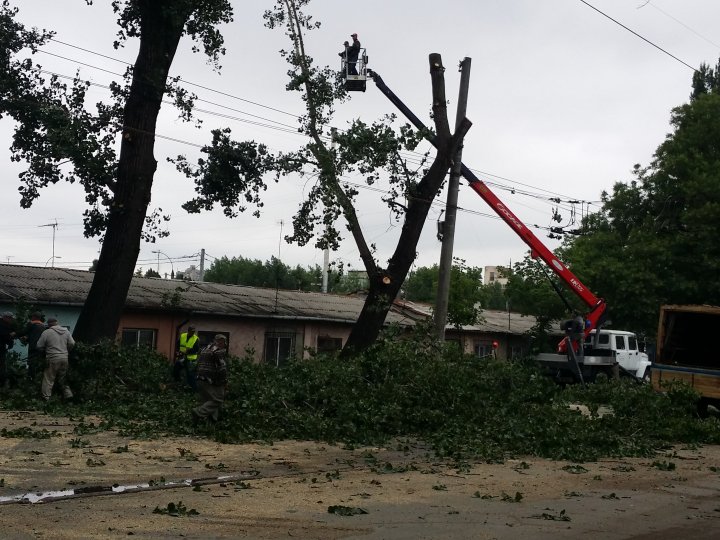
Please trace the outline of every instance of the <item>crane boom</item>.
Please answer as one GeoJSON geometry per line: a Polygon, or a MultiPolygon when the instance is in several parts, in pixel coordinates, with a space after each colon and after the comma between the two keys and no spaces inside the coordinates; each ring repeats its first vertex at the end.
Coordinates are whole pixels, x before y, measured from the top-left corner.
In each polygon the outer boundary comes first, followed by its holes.
{"type": "MultiPolygon", "coordinates": [[[[490,189],[487,185],[463,164],[461,164],[461,174],[468,182],[470,186],[521,239],[531,248],[531,257],[542,259],[549,268],[589,307],[589,311],[584,315],[584,323],[581,332],[586,336],[594,329],[601,325],[605,316],[606,304],[604,300],[594,295],[567,266],[558,259],[540,240],[490,189]]],[[[428,129],[423,123],[397,96],[385,83],[380,75],[372,70],[368,70],[368,76],[372,78],[378,88],[413,124],[417,129],[430,133],[428,129]]],[[[436,138],[431,135],[426,139],[437,148],[436,138]]],[[[565,338],[559,348],[564,349],[567,345],[565,338]]]]}

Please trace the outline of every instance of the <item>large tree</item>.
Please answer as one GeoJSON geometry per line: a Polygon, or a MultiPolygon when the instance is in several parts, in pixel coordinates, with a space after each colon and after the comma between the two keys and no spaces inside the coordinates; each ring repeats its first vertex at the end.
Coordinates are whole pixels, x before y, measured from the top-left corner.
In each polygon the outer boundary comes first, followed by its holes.
{"type": "Polygon", "coordinates": [[[337,249],[342,238],[343,225],[355,242],[369,279],[369,291],[362,311],[345,346],[344,355],[364,349],[374,342],[416,256],[416,248],[430,205],[439,192],[461,139],[470,124],[466,120],[458,133],[451,133],[447,117],[447,104],[444,87],[444,68],[439,54],[430,54],[430,66],[434,135],[438,150],[432,162],[413,168],[401,156],[401,150],[414,150],[421,139],[429,134],[403,125],[397,132],[392,125],[392,116],[371,125],[357,119],[345,132],[335,134],[332,145],[330,124],[335,104],[347,97],[339,74],[334,69],[316,67],[306,50],[305,33],[320,26],[302,11],[311,0],[277,0],[275,6],[264,14],[268,28],[283,28],[290,40],[290,50],[280,52],[290,64],[288,90],[300,92],[307,111],[300,119],[300,131],[308,136],[308,143],[298,150],[278,155],[269,163],[255,144],[231,142],[228,132],[217,132],[213,144],[203,150],[209,156],[193,168],[181,157],[177,163],[180,169],[195,178],[201,195],[187,206],[192,211],[210,207],[218,201],[228,214],[243,201],[238,195],[244,187],[244,174],[270,168],[276,170],[276,180],[286,181],[287,176],[295,175],[314,178],[293,220],[293,232],[285,239],[303,246],[313,242],[317,248],[337,249]],[[368,243],[355,208],[357,189],[342,180],[349,173],[359,173],[370,186],[383,176],[389,180],[390,188],[384,201],[402,225],[396,248],[385,265],[377,260],[374,247],[368,243]],[[229,153],[238,158],[234,163],[237,174],[221,176],[216,173],[223,168],[223,157],[229,153]],[[227,178],[235,179],[242,189],[235,189],[227,178]]]}
{"type": "Polygon", "coordinates": [[[224,51],[222,37],[216,26],[233,20],[230,0],[112,0],[111,6],[116,15],[119,28],[116,47],[137,39],[140,43],[135,65],[128,69],[125,81],[112,85],[112,102],[99,104],[93,114],[85,103],[85,92],[90,84],[77,79],[68,87],[55,76],[46,79],[39,66],[20,56],[26,49],[33,52],[53,35],[48,32],[29,31],[15,20],[17,10],[4,0],[0,12],[0,46],[3,64],[0,76],[0,114],[14,118],[18,122],[12,145],[13,159],[26,161],[29,167],[21,175],[21,205],[28,208],[46,185],[63,180],[81,183],[90,207],[85,213],[85,235],[104,237],[91,288],[74,332],[75,337],[87,342],[114,337],[133,274],[142,238],[154,240],[152,225],[164,218],[157,212],[148,213],[156,162],[154,148],[157,118],[164,96],[172,97],[180,108],[182,117],[189,118],[193,99],[168,76],[180,39],[186,35],[195,40],[216,66],[224,51]],[[119,156],[114,150],[119,137],[119,156]]]}
{"type": "Polygon", "coordinates": [[[250,259],[242,257],[235,257],[229,258],[224,256],[215,260],[212,265],[204,274],[204,280],[211,282],[249,286],[264,287],[309,291],[320,291],[322,283],[322,270],[318,265],[305,269],[298,265],[293,268],[274,257],[264,262],[258,259],[250,259]]]}
{"type": "Polygon", "coordinates": [[[597,293],[606,298],[614,327],[622,327],[654,335],[657,329],[657,316],[661,303],[720,304],[720,244],[716,235],[720,227],[720,63],[713,69],[705,65],[694,75],[690,101],[674,109],[671,116],[672,131],[657,149],[649,167],[635,166],[635,179],[629,183],[616,183],[612,195],[604,194],[602,212],[587,217],[581,236],[566,241],[563,251],[574,272],[597,293]]]}

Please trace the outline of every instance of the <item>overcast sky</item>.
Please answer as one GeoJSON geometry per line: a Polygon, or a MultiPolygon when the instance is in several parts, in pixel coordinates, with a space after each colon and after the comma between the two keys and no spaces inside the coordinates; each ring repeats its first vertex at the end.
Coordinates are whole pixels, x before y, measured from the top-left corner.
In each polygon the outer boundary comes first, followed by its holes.
{"type": "MultiPolygon", "coordinates": [[[[466,138],[463,160],[530,227],[553,250],[559,243],[546,237],[558,196],[562,224],[572,228],[572,213],[597,210],[602,191],[611,191],[614,182],[629,182],[634,163],[647,164],[669,130],[670,110],[688,100],[692,71],[687,65],[715,64],[720,56],[720,1],[712,0],[593,0],[589,3],[674,56],[667,55],[578,0],[365,0],[361,2],[313,0],[307,9],[323,26],[306,36],[306,49],[318,64],[336,66],[342,42],[356,31],[370,58],[370,65],[428,126],[431,94],[427,54],[439,52],[445,63],[451,125],[454,121],[460,75],[456,68],[463,56],[472,58],[468,113],[473,125],[466,138]]],[[[287,265],[322,265],[323,254],[310,246],[301,248],[281,242],[306,187],[301,179],[289,178],[267,190],[261,219],[246,215],[230,221],[220,211],[190,216],[180,206],[193,195],[193,185],[164,160],[182,153],[195,160],[213,128],[229,126],[238,140],[253,139],[279,151],[297,148],[305,141],[296,131],[296,117],[304,112],[299,94],[285,92],[287,66],[277,52],[288,44],[283,32],[263,27],[262,13],[274,0],[235,1],[235,21],[223,29],[227,51],[220,74],[213,71],[201,55],[190,53],[191,41],[183,40],[171,73],[212,90],[189,86],[204,102],[197,105],[218,114],[199,114],[201,129],[180,121],[170,107],[163,107],[158,127],[159,138],[155,147],[158,164],[151,206],[171,215],[170,237],[142,246],[137,266],[159,268],[162,273],[183,269],[198,262],[203,247],[211,259],[225,255],[265,260],[279,255],[287,265]]],[[[31,209],[20,209],[17,189],[24,164],[10,162],[12,122],[0,119],[0,164],[3,188],[0,263],[87,268],[98,254],[99,241],[82,237],[83,191],[76,185],[57,185],[46,188],[31,209]],[[56,223],[53,260],[53,228],[45,225],[56,223]]],[[[86,6],[84,0],[13,0],[25,25],[51,29],[58,33],[35,59],[47,70],[71,76],[79,69],[81,77],[105,86],[135,60],[137,41],[117,51],[111,47],[117,29],[108,1],[86,6]]],[[[460,192],[455,254],[472,266],[501,265],[520,260],[528,249],[466,184],[460,192]]],[[[368,240],[376,244],[381,264],[391,255],[400,227],[374,191],[361,190],[358,209],[368,240]]],[[[370,82],[367,90],[339,106],[333,125],[343,130],[354,117],[371,122],[397,110],[370,82]]],[[[418,250],[417,265],[429,266],[438,262],[440,250],[435,223],[441,211],[440,203],[432,209],[418,250]]],[[[357,269],[362,266],[351,238],[331,258],[357,269]]],[[[89,93],[91,103],[106,98],[108,92],[95,86],[89,93]]]]}

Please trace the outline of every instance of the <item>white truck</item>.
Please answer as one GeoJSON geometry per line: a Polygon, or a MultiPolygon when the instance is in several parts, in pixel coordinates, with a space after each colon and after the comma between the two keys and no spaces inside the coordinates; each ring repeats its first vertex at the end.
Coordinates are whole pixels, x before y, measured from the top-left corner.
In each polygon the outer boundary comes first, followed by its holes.
{"type": "Polygon", "coordinates": [[[585,338],[585,354],[577,354],[577,366],[569,359],[567,354],[561,354],[541,353],[536,357],[539,363],[557,380],[561,382],[593,381],[598,373],[605,373],[608,377],[631,376],[641,382],[650,382],[650,362],[647,354],[641,349],[636,335],[632,332],[612,329],[601,329],[598,336],[597,330],[592,330],[585,338]]]}

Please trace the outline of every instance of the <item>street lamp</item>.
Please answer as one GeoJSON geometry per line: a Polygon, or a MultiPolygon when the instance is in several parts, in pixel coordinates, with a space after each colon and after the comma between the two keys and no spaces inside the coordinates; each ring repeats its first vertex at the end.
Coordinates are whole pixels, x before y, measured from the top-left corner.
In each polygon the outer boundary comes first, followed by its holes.
{"type": "Polygon", "coordinates": [[[174,266],[171,258],[165,253],[160,250],[153,250],[152,253],[154,253],[158,255],[158,260],[157,269],[159,276],[160,274],[160,255],[162,255],[166,257],[170,263],[171,265],[171,277],[174,276],[174,266]]]}
{"type": "Polygon", "coordinates": [[[54,268],[54,260],[56,259],[63,258],[60,256],[56,256],[54,255],[48,259],[45,264],[45,266],[46,268],[51,261],[52,261],[52,268],[54,268]]]}

